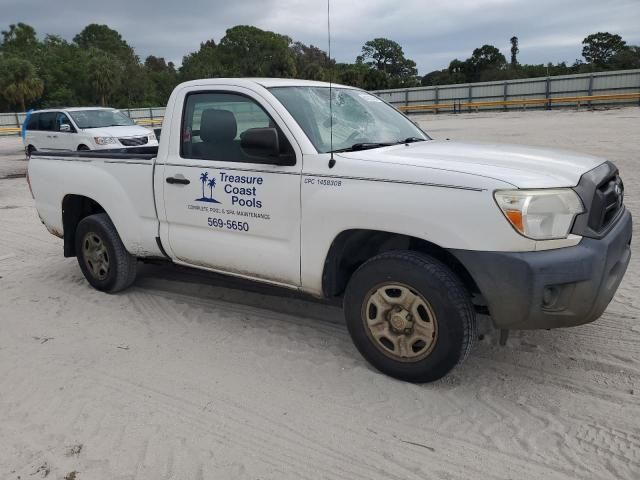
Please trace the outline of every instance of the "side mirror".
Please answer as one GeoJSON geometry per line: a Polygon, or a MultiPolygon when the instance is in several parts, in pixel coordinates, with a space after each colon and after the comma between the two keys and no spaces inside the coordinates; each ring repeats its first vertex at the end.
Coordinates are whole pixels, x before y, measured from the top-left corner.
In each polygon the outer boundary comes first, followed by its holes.
{"type": "Polygon", "coordinates": [[[278,157],[280,148],[278,134],[276,128],[255,128],[247,130],[241,134],[241,147],[249,157],[267,157],[272,161],[278,157]]]}
{"type": "Polygon", "coordinates": [[[61,124],[59,129],[61,133],[62,132],[71,132],[71,126],[68,124],[61,124]]]}

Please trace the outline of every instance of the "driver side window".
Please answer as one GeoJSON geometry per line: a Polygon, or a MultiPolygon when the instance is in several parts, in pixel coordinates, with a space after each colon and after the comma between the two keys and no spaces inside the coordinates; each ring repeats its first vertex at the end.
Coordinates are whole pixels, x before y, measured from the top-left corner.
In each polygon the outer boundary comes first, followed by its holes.
{"type": "Polygon", "coordinates": [[[55,129],[57,131],[61,131],[72,132],[75,130],[74,129],[69,119],[65,113],[60,112],[56,114],[55,129]],[[64,125],[65,125],[69,128],[68,129],[60,128],[64,125]]]}
{"type": "Polygon", "coordinates": [[[285,136],[277,125],[261,106],[251,98],[236,94],[226,93],[195,93],[187,96],[183,119],[182,130],[181,157],[188,158],[245,163],[254,163],[255,159],[242,146],[242,138],[245,133],[254,129],[276,128],[278,135],[280,155],[295,155],[293,149],[285,136]]]}

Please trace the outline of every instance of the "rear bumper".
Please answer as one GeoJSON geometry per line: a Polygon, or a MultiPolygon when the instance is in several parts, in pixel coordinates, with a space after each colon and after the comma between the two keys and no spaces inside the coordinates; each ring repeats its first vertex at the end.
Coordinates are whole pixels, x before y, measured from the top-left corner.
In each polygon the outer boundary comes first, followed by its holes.
{"type": "Polygon", "coordinates": [[[487,302],[490,313],[497,328],[506,329],[545,329],[574,326],[591,322],[600,317],[612,299],[626,271],[631,256],[632,220],[631,214],[626,210],[606,236],[600,239],[583,238],[577,246],[553,250],[518,253],[450,250],[467,269],[475,281],[487,302]]]}

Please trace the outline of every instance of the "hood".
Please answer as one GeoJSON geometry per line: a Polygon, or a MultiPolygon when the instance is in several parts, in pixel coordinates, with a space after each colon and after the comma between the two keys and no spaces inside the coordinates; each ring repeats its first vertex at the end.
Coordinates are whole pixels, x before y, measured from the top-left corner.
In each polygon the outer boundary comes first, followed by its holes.
{"type": "Polygon", "coordinates": [[[129,126],[118,126],[84,129],[83,131],[97,137],[99,136],[112,137],[123,137],[146,136],[154,132],[150,129],[137,125],[133,125],[129,126]]]}
{"type": "Polygon", "coordinates": [[[470,143],[432,140],[405,145],[401,145],[341,154],[346,157],[365,161],[386,163],[463,173],[490,178],[511,184],[519,188],[551,188],[576,186],[583,174],[603,163],[604,160],[588,155],[556,150],[511,145],[470,143]]]}

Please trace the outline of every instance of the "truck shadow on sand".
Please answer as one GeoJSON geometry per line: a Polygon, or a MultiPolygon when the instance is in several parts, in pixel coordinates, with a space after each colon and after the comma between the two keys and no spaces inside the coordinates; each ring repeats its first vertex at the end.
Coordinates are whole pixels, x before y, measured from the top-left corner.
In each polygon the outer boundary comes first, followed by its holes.
{"type": "MultiPolygon", "coordinates": [[[[316,330],[319,337],[324,336],[327,329],[333,331],[332,338],[317,338],[323,343],[334,342],[334,347],[347,357],[349,364],[356,363],[368,370],[376,372],[358,353],[351,341],[346,326],[341,305],[341,298],[331,301],[318,299],[309,295],[285,288],[274,286],[234,277],[167,264],[139,264],[137,280],[133,287],[145,290],[179,302],[191,303],[195,306],[203,303],[213,308],[219,302],[282,314],[282,321],[286,323],[294,322],[299,326],[316,330]]],[[[474,378],[481,378],[480,371],[489,367],[489,365],[503,356],[510,349],[498,346],[499,332],[492,328],[489,317],[478,315],[479,342],[467,361],[450,375],[435,383],[444,386],[453,386],[470,381],[474,378]],[[459,373],[464,373],[465,380],[460,380],[459,373]]],[[[268,314],[270,321],[279,322],[279,318],[268,314]]],[[[517,350],[520,343],[517,338],[512,343],[517,350]]],[[[270,327],[263,325],[266,330],[270,327]]]]}
{"type": "Polygon", "coordinates": [[[159,265],[139,265],[135,287],[154,289],[168,293],[215,301],[221,301],[268,310],[289,315],[300,316],[334,324],[344,325],[340,299],[332,301],[318,299],[309,295],[282,287],[274,286],[239,278],[167,264],[159,265]]]}

